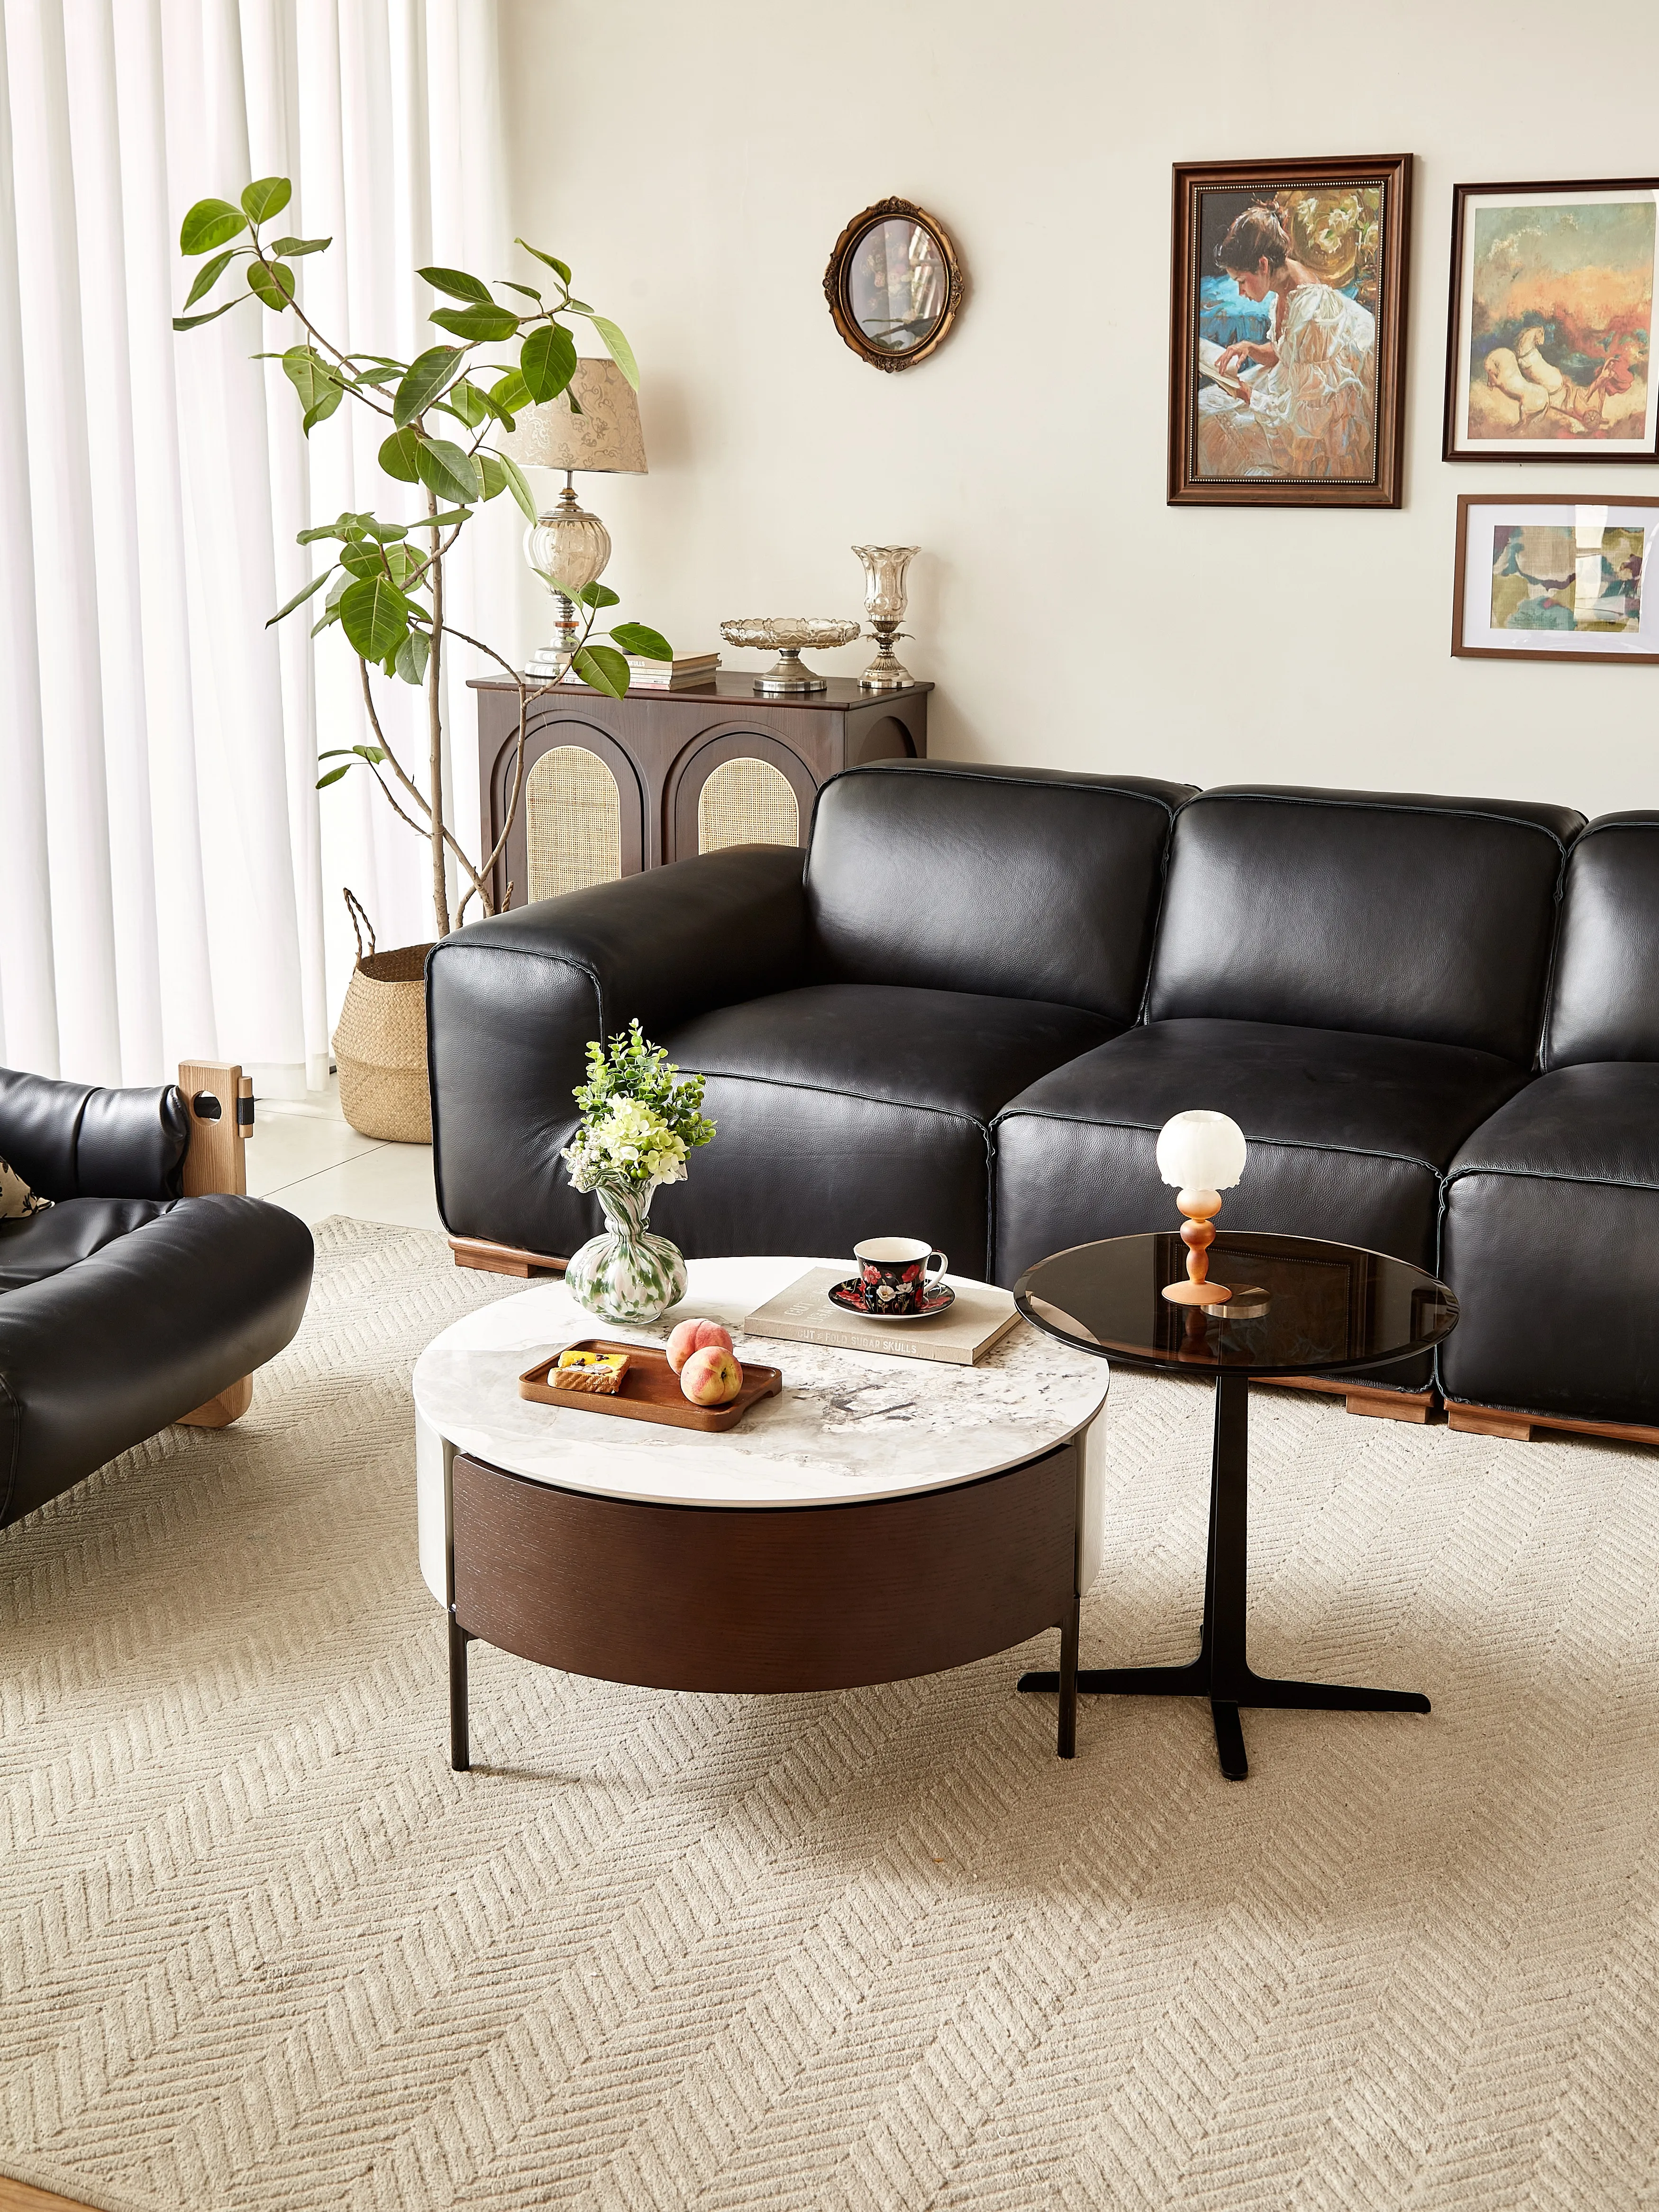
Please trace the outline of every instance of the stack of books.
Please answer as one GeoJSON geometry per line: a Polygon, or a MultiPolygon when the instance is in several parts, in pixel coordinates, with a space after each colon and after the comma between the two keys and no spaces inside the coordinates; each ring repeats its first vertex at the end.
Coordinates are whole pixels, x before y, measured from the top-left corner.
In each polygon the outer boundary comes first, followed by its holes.
{"type": "MultiPolygon", "coordinates": [[[[711,684],[721,662],[719,653],[708,653],[677,657],[671,662],[630,654],[625,656],[629,664],[629,689],[672,691],[711,684]]],[[[580,686],[582,679],[568,670],[562,680],[565,684],[580,686]]]]}

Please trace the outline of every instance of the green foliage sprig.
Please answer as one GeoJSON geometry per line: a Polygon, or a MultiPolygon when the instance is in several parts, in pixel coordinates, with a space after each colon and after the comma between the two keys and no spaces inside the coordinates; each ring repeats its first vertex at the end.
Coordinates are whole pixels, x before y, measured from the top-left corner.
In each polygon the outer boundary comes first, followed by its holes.
{"type": "MultiPolygon", "coordinates": [[[[527,704],[550,686],[528,682],[500,653],[446,620],[445,562],[478,507],[507,491],[533,524],[538,513],[518,464],[483,444],[493,428],[513,430],[518,411],[560,398],[580,412],[571,384],[579,362],[568,319],[587,320],[635,389],[639,371],[623,331],[573,293],[569,265],[521,240],[515,242],[550,272],[555,295],[510,279],[497,283],[532,305],[503,306],[485,282],[465,270],[431,266],[417,272],[436,291],[459,305],[434,307],[428,319],[459,342],[428,347],[411,361],[341,349],[321,333],[302,307],[295,263],[329,248],[333,240],[260,234],[292,199],[291,180],[274,176],[249,183],[236,203],[208,198],[185,216],[179,243],[185,257],[210,256],[194,278],[174,330],[190,331],[253,298],[272,313],[293,315],[306,336],[285,349],[256,356],[279,360],[300,403],[306,437],[349,398],[385,418],[389,428],[377,455],[385,477],[423,493],[426,513],[411,521],[355,511],[298,533],[299,544],[337,546],[327,565],[270,618],[269,628],[326,589],[313,636],[337,623],[360,664],[362,692],[375,742],[328,750],[319,789],[365,766],[403,821],[432,842],[434,919],[440,937],[450,930],[446,856],[470,882],[455,921],[476,894],[485,914],[494,910],[489,884],[515,817],[521,791],[527,704]],[[477,865],[462,849],[444,819],[441,670],[447,636],[485,653],[520,689],[518,752],[500,838],[477,865]],[[388,744],[373,696],[370,669],[427,690],[429,791],[421,791],[388,744]],[[245,286],[199,314],[188,313],[241,263],[245,286]],[[486,362],[484,351],[511,345],[516,357],[486,362]]],[[[549,579],[585,616],[569,665],[584,684],[616,698],[629,689],[628,654],[672,660],[673,648],[653,628],[627,622],[594,636],[597,614],[620,603],[616,593],[594,582],[576,590],[549,579]]]]}
{"type": "Polygon", "coordinates": [[[702,1113],[705,1079],[701,1075],[682,1076],[664,1049],[645,1040],[636,1017],[627,1031],[612,1037],[606,1045],[594,1040],[586,1046],[588,1080],[572,1093],[582,1116],[576,1136],[563,1152],[574,1188],[585,1192],[606,1184],[641,1185],[685,1180],[688,1154],[713,1139],[716,1125],[702,1113]]]}

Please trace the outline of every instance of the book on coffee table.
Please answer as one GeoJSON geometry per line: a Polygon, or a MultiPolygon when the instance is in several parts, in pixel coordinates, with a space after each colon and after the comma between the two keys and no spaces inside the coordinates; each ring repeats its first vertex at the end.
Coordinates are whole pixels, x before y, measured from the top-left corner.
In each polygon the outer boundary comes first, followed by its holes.
{"type": "Polygon", "coordinates": [[[830,1303],[828,1291],[856,1271],[850,1267],[811,1269],[747,1316],[741,1325],[747,1334],[854,1350],[873,1352],[968,1365],[1005,1335],[1020,1316],[1008,1291],[981,1283],[951,1282],[956,1301],[945,1314],[908,1325],[902,1321],[878,1322],[838,1312],[830,1303]]]}

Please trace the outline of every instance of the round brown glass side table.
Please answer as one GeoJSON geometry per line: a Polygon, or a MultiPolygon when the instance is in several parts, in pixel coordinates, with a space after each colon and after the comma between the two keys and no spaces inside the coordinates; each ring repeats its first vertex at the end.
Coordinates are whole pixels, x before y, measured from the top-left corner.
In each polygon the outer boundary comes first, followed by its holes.
{"type": "MultiPolygon", "coordinates": [[[[1242,1780],[1249,1771],[1238,1711],[1244,1706],[1428,1713],[1431,1702],[1420,1693],[1262,1677],[1249,1665],[1245,1639],[1248,1501],[1248,1395],[1250,1378],[1332,1374],[1382,1367],[1428,1350],[1451,1333],[1459,1313],[1453,1293],[1425,1271],[1389,1256],[1340,1243],[1295,1237],[1240,1232],[1218,1236],[1208,1251],[1212,1280],[1237,1286],[1234,1301],[1206,1308],[1176,1304],[1162,1297],[1163,1287],[1186,1280],[1187,1250],[1178,1233],[1133,1235],[1083,1245],[1054,1255],[1028,1270],[1015,1285],[1015,1303],[1035,1325],[1063,1341],[1108,1358],[1115,1355],[1170,1371],[1212,1376],[1215,1393],[1212,1484],[1204,1611],[1198,1656],[1186,1666],[1080,1669],[1079,1692],[1201,1697],[1210,1700],[1222,1772],[1242,1780]]],[[[1056,1691],[1059,1674],[1043,1670],[1022,1676],[1021,1691],[1056,1691]]]]}

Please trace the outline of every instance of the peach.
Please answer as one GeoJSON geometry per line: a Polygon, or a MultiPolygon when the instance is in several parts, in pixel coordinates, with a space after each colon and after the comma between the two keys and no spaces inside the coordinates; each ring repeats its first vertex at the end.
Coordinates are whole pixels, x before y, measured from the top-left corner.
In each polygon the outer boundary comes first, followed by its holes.
{"type": "Polygon", "coordinates": [[[732,1336],[726,1328],[709,1321],[694,1318],[679,1322],[671,1333],[666,1343],[666,1355],[672,1371],[679,1374],[694,1352],[711,1346],[719,1346],[731,1353],[734,1348],[732,1336]]]}
{"type": "Polygon", "coordinates": [[[694,1404],[713,1407],[726,1404],[738,1396],[743,1386],[743,1370],[728,1346],[711,1343],[692,1352],[680,1371],[680,1385],[684,1396],[694,1404]]]}

